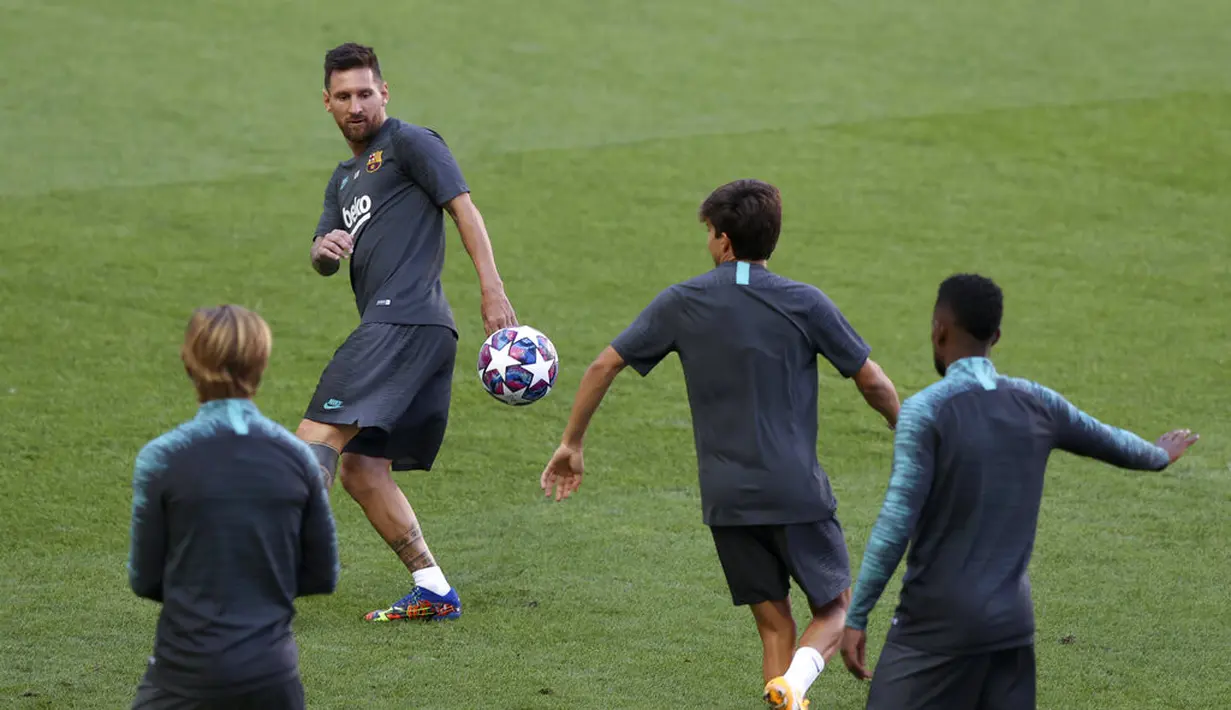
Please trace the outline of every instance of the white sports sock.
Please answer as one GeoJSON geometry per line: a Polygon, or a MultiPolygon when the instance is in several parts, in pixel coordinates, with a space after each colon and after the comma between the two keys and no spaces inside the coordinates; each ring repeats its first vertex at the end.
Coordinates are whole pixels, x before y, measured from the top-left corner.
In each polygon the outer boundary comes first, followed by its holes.
{"type": "Polygon", "coordinates": [[[802,700],[813,683],[822,671],[825,665],[822,655],[815,648],[804,646],[797,650],[789,667],[783,677],[795,692],[797,697],[802,700]]]}
{"type": "Polygon", "coordinates": [[[426,589],[438,595],[443,596],[447,594],[451,588],[441,570],[438,566],[433,566],[418,570],[412,573],[414,580],[416,586],[426,589]]]}

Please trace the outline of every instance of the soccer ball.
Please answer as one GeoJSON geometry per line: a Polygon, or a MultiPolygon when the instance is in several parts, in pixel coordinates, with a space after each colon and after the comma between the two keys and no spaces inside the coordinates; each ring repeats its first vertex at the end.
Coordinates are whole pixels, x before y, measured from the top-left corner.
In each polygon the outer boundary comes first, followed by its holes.
{"type": "Polygon", "coordinates": [[[558,370],[559,361],[555,347],[545,334],[531,327],[519,325],[497,331],[487,338],[480,349],[477,366],[479,378],[487,392],[496,399],[506,404],[517,406],[529,405],[545,397],[552,389],[558,370]]]}

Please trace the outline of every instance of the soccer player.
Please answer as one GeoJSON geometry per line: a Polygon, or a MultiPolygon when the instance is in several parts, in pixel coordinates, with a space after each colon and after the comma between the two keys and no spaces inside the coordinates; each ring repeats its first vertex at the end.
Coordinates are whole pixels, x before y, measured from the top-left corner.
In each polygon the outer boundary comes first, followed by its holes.
{"type": "Polygon", "coordinates": [[[338,272],[342,260],[349,260],[351,282],[361,322],[338,349],[324,370],[297,434],[310,445],[331,488],[340,458],[342,486],[362,508],[370,522],[413,575],[414,588],[389,608],[370,612],[367,620],[452,619],[461,615],[461,604],[426,543],[418,519],[390,471],[431,470],[446,431],[458,333],[440,281],[445,251],[445,211],[452,217],[478,274],[483,322],[487,334],[517,323],[495,264],[489,237],[459,167],[440,135],[430,130],[386,116],[389,91],[373,49],[349,42],[327,52],[324,63],[324,101],[354,155],[338,165],[325,188],[323,208],[310,252],[314,270],[326,277],[338,272]]]}
{"type": "Polygon", "coordinates": [[[291,710],[304,707],[304,691],[299,677],[297,645],[292,632],[295,597],[333,593],[339,573],[333,518],[318,466],[307,446],[281,426],[263,416],[252,402],[273,345],[269,329],[261,316],[235,305],[196,310],[189,322],[180,356],[201,404],[196,417],[148,443],[137,456],[134,475],[129,580],[136,595],[161,603],[153,653],[132,707],[142,710],[291,710]]]}
{"type": "Polygon", "coordinates": [[[584,374],[560,445],[541,475],[541,487],[561,501],[579,488],[583,474],[583,440],[591,419],[616,375],[628,365],[644,377],[671,351],[680,354],[693,420],[704,521],[710,528],[734,604],[750,606],[763,646],[764,697],[773,708],[806,708],[804,696],[840,642],[849,594],[849,561],[830,483],[817,458],[818,353],[846,378],[852,378],[868,403],[893,427],[900,404],[893,384],[869,355],[870,349],[835,305],[820,289],[775,275],[765,267],[779,239],[782,214],[779,190],[759,180],[739,180],[717,188],[701,205],[699,217],[708,230],[708,249],[715,265],[711,271],[662,291],[627,329],[602,352],[584,374]],[[789,579],[793,577],[808,599],[813,619],[798,640],[789,600],[789,579]]]}
{"type": "Polygon", "coordinates": [[[904,402],[896,433],[893,470],[885,500],[864,554],[843,640],[842,655],[849,670],[858,677],[872,680],[867,706],[871,710],[1032,710],[1035,706],[1034,622],[1028,568],[1034,543],[1046,465],[1051,452],[1058,449],[1130,469],[1159,471],[1175,461],[1198,439],[1188,430],[1171,431],[1152,444],[1129,432],[1106,425],[1083,413],[1055,392],[1034,382],[998,375],[988,355],[999,339],[1004,298],[997,284],[979,275],[957,274],[942,282],[934,308],[932,338],[935,368],[943,378],[904,402]],[[912,543],[900,599],[874,677],[866,670],[866,620],[908,546],[912,543]]]}

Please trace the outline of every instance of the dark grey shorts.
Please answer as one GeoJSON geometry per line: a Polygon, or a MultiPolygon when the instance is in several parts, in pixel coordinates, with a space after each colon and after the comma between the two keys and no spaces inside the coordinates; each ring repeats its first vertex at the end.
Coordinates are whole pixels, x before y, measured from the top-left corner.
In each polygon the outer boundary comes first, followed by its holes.
{"type": "Polygon", "coordinates": [[[304,688],[299,677],[292,680],[240,695],[208,698],[192,698],[174,694],[159,688],[143,677],[131,709],[135,710],[302,710],[306,709],[304,688]]]}
{"type": "Polygon", "coordinates": [[[378,323],[363,323],[342,343],[323,372],[305,416],[309,420],[324,423],[359,426],[361,430],[344,449],[344,453],[353,453],[392,460],[394,470],[430,470],[443,441],[449,414],[452,380],[458,339],[451,329],[441,326],[418,326],[378,323]]]}
{"type": "Polygon", "coordinates": [[[813,607],[824,606],[842,594],[851,584],[848,554],[842,529],[836,517],[810,523],[773,526],[712,526],[711,530],[719,558],[735,605],[748,605],[788,598],[791,578],[796,581],[813,607]]]}
{"type": "Polygon", "coordinates": [[[1036,672],[1034,647],[1028,646],[972,655],[948,656],[918,650],[888,641],[875,665],[866,710],[1036,710],[1036,672]]]}

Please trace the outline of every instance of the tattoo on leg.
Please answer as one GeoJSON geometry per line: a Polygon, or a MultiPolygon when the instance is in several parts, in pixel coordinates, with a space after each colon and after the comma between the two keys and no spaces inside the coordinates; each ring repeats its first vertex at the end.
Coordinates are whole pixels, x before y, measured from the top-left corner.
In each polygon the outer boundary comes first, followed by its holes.
{"type": "Polygon", "coordinates": [[[417,524],[406,533],[390,543],[390,546],[411,572],[435,566],[434,558],[424,542],[421,530],[417,524]]]}
{"type": "Polygon", "coordinates": [[[326,490],[331,490],[335,478],[339,455],[338,451],[326,443],[313,441],[308,443],[317,461],[321,471],[326,490]]]}

